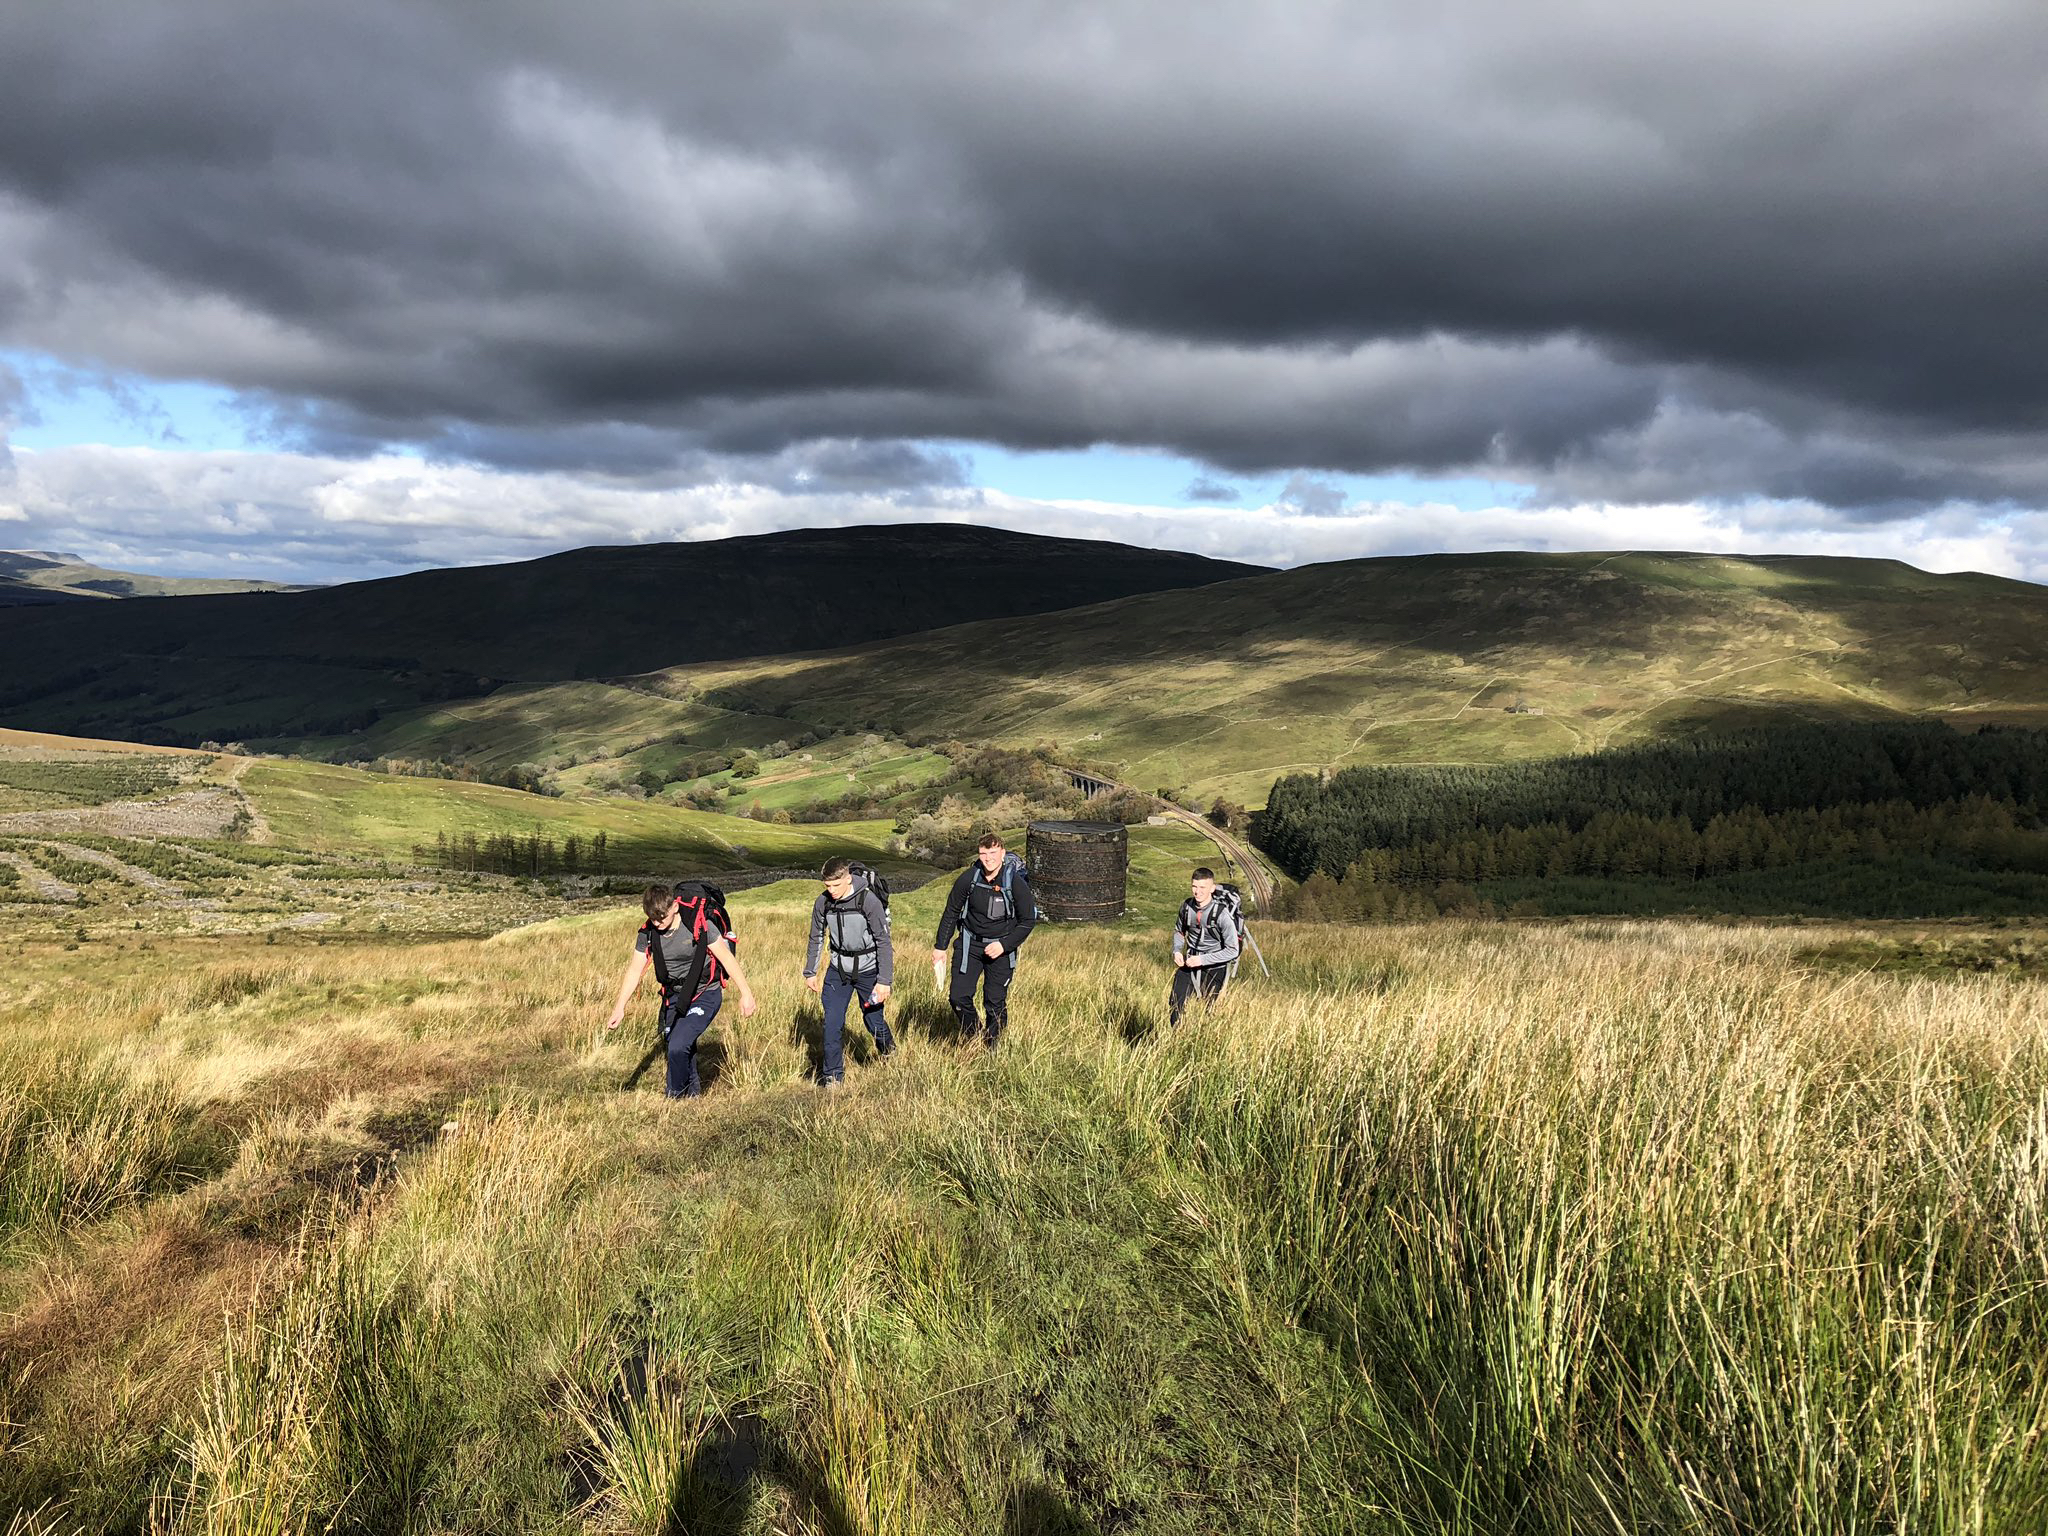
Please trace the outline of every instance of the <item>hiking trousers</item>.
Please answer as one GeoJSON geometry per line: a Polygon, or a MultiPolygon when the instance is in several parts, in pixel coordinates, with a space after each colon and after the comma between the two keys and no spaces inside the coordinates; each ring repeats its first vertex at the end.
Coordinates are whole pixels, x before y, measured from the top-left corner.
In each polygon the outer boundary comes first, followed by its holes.
{"type": "Polygon", "coordinates": [[[1178,1024],[1189,1001],[1198,993],[1206,1004],[1212,1004],[1222,992],[1228,978],[1228,965],[1217,964],[1191,968],[1176,967],[1169,998],[1169,1018],[1172,1025],[1178,1024]]]}
{"type": "Polygon", "coordinates": [[[896,1048],[881,1002],[875,1002],[871,994],[878,983],[878,971],[872,968],[849,977],[834,962],[824,972],[820,994],[824,1013],[822,1081],[828,1083],[844,1080],[843,1042],[846,1010],[849,1000],[858,996],[864,1026],[874,1040],[879,1053],[886,1056],[896,1048]]]}
{"type": "Polygon", "coordinates": [[[983,1038],[992,1048],[1007,1025],[1007,996],[1016,967],[1016,952],[1006,950],[993,961],[986,958],[983,947],[988,942],[963,931],[955,941],[951,970],[950,1001],[964,1039],[983,1038]],[[987,1021],[984,1037],[982,1017],[977,1013],[975,994],[979,982],[987,1021]]]}
{"type": "Polygon", "coordinates": [[[696,1062],[696,1050],[701,1037],[711,1026],[722,1004],[722,989],[717,983],[703,986],[686,1007],[676,998],[665,999],[660,1022],[666,1038],[667,1096],[671,1098],[697,1096],[703,1093],[696,1062]]]}

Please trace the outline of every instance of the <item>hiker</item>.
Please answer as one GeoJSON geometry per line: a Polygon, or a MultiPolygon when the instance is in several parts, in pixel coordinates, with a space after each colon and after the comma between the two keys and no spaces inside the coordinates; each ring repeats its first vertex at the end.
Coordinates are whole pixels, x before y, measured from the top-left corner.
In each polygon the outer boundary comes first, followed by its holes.
{"type": "Polygon", "coordinates": [[[976,861],[955,880],[940,922],[933,951],[934,969],[948,964],[948,948],[957,935],[958,941],[951,963],[950,1000],[965,1040],[981,1040],[992,1050],[1007,1024],[1007,994],[1014,977],[1018,950],[1037,921],[1037,907],[1023,860],[1007,852],[1000,837],[991,832],[980,839],[976,861]],[[986,1016],[985,1034],[975,1006],[976,981],[981,983],[986,1016]]]}
{"type": "Polygon", "coordinates": [[[1175,971],[1169,1001],[1169,1022],[1177,1026],[1191,997],[1200,994],[1206,1006],[1213,1004],[1221,995],[1235,967],[1242,945],[1243,926],[1234,892],[1220,892],[1212,869],[1199,867],[1192,871],[1190,883],[1191,896],[1179,909],[1173,936],[1175,971]]]}
{"type": "Polygon", "coordinates": [[[629,1001],[651,966],[663,991],[659,1027],[666,1042],[667,1072],[666,1093],[669,1098],[694,1097],[703,1093],[696,1063],[696,1047],[717,1016],[723,1001],[723,982],[727,975],[738,986],[741,1017],[753,1017],[758,1006],[724,923],[723,895],[711,887],[650,885],[642,895],[646,922],[638,931],[606,1029],[615,1031],[621,1024],[629,1001]]]}
{"type": "Polygon", "coordinates": [[[808,988],[821,996],[824,1014],[822,1086],[830,1090],[844,1085],[843,1036],[848,1000],[858,996],[864,1025],[875,1042],[879,1059],[889,1058],[897,1048],[883,1010],[892,989],[893,959],[886,880],[876,872],[840,856],[827,861],[820,872],[824,888],[814,903],[803,975],[808,988]],[[829,970],[821,978],[818,967],[829,939],[829,970]]]}

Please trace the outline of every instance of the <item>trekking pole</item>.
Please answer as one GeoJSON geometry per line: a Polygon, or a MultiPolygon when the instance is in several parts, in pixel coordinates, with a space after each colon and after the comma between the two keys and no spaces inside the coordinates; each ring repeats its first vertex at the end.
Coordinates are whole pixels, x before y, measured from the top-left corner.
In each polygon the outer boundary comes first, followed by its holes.
{"type": "Polygon", "coordinates": [[[1247,927],[1241,929],[1242,936],[1251,947],[1261,966],[1263,974],[1270,980],[1271,971],[1255,939],[1247,927]]]}

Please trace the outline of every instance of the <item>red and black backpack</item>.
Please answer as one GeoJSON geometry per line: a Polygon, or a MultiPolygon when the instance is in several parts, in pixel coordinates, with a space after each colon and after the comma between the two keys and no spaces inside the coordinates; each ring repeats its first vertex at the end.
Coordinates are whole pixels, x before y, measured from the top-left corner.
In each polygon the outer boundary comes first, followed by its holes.
{"type": "Polygon", "coordinates": [[[680,988],[668,973],[657,933],[651,922],[642,926],[649,939],[649,951],[663,995],[692,998],[707,985],[721,985],[727,980],[725,969],[708,950],[711,939],[722,939],[736,955],[738,944],[722,889],[706,881],[682,881],[675,886],[674,895],[683,922],[692,934],[695,954],[690,973],[680,988]]]}

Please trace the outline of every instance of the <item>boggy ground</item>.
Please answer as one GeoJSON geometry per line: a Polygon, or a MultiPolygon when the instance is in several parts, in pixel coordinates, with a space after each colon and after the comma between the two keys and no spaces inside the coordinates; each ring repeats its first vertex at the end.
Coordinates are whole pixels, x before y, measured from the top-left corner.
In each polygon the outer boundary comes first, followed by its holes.
{"type": "Polygon", "coordinates": [[[0,1530],[182,1532],[2038,1531],[2048,1512],[2048,995],[2027,975],[1843,970],[1854,932],[1638,924],[1265,930],[1276,978],[1245,981],[1212,1016],[1166,1034],[1161,933],[1048,931],[1031,942],[1005,1047],[988,1058],[954,1044],[920,951],[934,892],[903,898],[902,1057],[854,1063],[842,1095],[811,1085],[817,1010],[794,972],[806,891],[774,887],[735,900],[763,1011],[714,1031],[708,1097],[666,1104],[655,1069],[624,1091],[651,1009],[619,1040],[599,1027],[634,919],[622,912],[514,930],[488,942],[322,946],[212,940],[26,947],[0,982],[0,1530]]]}

